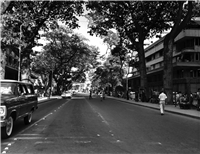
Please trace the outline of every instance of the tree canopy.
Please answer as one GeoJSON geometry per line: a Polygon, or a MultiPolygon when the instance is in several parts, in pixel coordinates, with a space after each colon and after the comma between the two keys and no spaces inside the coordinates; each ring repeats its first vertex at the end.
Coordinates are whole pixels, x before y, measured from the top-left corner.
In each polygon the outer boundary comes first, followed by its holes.
{"type": "Polygon", "coordinates": [[[73,81],[77,81],[81,82],[85,81],[85,72],[91,69],[96,67],[98,65],[97,58],[99,52],[97,48],[93,46],[90,46],[83,41],[86,40],[76,34],[71,30],[61,26],[43,35],[48,41],[48,42],[44,47],[44,51],[36,57],[34,62],[32,66],[34,72],[41,74],[49,74],[52,72],[53,77],[57,84],[57,89],[60,89],[60,86],[65,87],[65,85],[69,84],[73,81]]]}
{"type": "MultiPolygon", "coordinates": [[[[163,31],[171,29],[175,25],[177,25],[177,15],[181,10],[180,21],[184,19],[191,2],[187,4],[183,1],[122,1],[89,1],[87,4],[87,8],[91,11],[87,14],[90,18],[90,33],[102,36],[107,35],[110,29],[115,29],[118,33],[121,40],[120,46],[122,45],[129,49],[133,50],[138,52],[139,63],[140,79],[140,87],[146,89],[148,88],[146,69],[145,55],[144,50],[144,40],[151,38],[151,37],[163,32],[163,31]]],[[[147,96],[148,94],[148,90],[145,90],[147,96]]],[[[180,27],[179,32],[181,31],[183,27],[180,27]]]]}
{"type": "Polygon", "coordinates": [[[2,5],[4,9],[1,12],[2,23],[1,42],[2,51],[4,52],[7,47],[12,47],[12,50],[18,55],[18,48],[20,45],[22,49],[21,53],[22,61],[23,63],[23,59],[29,59],[33,53],[32,48],[37,45],[37,41],[40,37],[39,31],[47,31],[57,26],[57,20],[64,22],[68,27],[73,28],[78,27],[77,20],[78,22],[77,16],[83,13],[83,2],[79,1],[10,1],[10,3],[4,2],[2,5]]]}

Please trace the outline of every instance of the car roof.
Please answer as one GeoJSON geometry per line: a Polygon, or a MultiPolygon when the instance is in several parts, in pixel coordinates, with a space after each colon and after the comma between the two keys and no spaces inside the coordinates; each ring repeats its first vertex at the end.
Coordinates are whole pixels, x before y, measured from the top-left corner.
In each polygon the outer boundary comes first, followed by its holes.
{"type": "Polygon", "coordinates": [[[10,83],[18,83],[27,84],[31,84],[31,83],[20,81],[14,80],[4,79],[0,79],[0,82],[3,83],[3,82],[10,83]]]}

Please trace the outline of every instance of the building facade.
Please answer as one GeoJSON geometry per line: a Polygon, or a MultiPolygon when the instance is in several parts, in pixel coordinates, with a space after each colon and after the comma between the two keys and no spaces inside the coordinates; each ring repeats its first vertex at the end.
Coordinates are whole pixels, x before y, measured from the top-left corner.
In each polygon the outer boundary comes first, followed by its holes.
{"type": "MultiPolygon", "coordinates": [[[[173,59],[173,92],[192,93],[196,92],[200,87],[200,24],[196,23],[188,27],[179,33],[179,35],[175,38],[174,42],[173,59]]],[[[149,91],[155,90],[160,91],[163,86],[163,54],[164,44],[163,46],[164,37],[163,37],[145,49],[145,54],[147,74],[147,79],[148,83],[149,91]]],[[[135,70],[133,72],[133,76],[128,79],[128,85],[132,90],[138,91],[140,87],[140,76],[139,71],[135,70]]]]}
{"type": "Polygon", "coordinates": [[[18,80],[18,68],[19,64],[18,60],[18,56],[15,51],[14,51],[10,48],[6,48],[4,52],[5,53],[1,53],[1,67],[0,65],[1,69],[1,79],[9,79],[18,80]]]}

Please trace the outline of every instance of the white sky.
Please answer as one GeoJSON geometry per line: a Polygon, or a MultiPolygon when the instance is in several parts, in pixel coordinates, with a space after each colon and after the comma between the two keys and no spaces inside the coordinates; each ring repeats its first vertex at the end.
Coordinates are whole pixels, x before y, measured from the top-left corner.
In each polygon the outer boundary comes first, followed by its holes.
{"type": "MultiPolygon", "coordinates": [[[[85,38],[89,40],[87,43],[90,45],[92,45],[98,47],[100,52],[100,55],[102,55],[106,54],[107,48],[106,44],[102,42],[104,41],[99,37],[94,36],[96,35],[91,36],[89,33],[86,32],[90,30],[87,27],[88,22],[86,18],[81,16],[80,18],[79,16],[79,23],[80,27],[74,30],[72,30],[76,33],[80,34],[85,37],[85,38]]],[[[36,46],[38,47],[34,47],[33,50],[40,51],[42,50],[42,46],[36,46]]],[[[39,41],[39,43],[45,44],[45,40],[41,38],[39,41]]]]}
{"type": "Polygon", "coordinates": [[[90,30],[87,28],[88,20],[84,17],[80,16],[82,17],[79,17],[79,23],[80,27],[79,28],[74,30],[75,33],[79,33],[81,34],[89,40],[87,43],[90,45],[92,45],[98,47],[101,55],[107,54],[106,53],[107,47],[105,43],[103,43],[103,41],[100,37],[96,37],[95,35],[92,36],[88,33],[86,32],[90,30]]]}
{"type": "MultiPolygon", "coordinates": [[[[87,27],[88,21],[85,17],[81,16],[82,17],[78,17],[79,21],[79,23],[80,27],[74,30],[74,32],[80,34],[89,40],[87,43],[90,45],[92,45],[98,47],[100,52],[100,55],[104,55],[109,53],[106,53],[107,49],[107,47],[105,43],[103,43],[103,41],[100,37],[96,37],[95,35],[92,36],[86,32],[90,30],[87,27]]],[[[153,37],[155,38],[153,38],[149,40],[145,40],[145,44],[149,44],[148,45],[144,47],[146,48],[149,45],[156,41],[157,40],[159,39],[157,38],[153,37]]],[[[36,46],[38,47],[34,47],[33,50],[40,51],[42,50],[42,46],[36,46]]],[[[41,38],[39,42],[40,43],[45,44],[45,39],[41,38]]]]}

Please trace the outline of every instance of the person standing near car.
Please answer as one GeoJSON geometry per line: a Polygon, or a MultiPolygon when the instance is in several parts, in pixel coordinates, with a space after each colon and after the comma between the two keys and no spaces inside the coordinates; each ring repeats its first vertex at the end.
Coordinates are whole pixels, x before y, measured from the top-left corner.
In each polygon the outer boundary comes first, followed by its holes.
{"type": "Polygon", "coordinates": [[[158,99],[159,97],[159,102],[161,115],[164,115],[165,101],[167,98],[166,93],[165,95],[164,90],[162,90],[161,93],[160,92],[158,99]]]}

